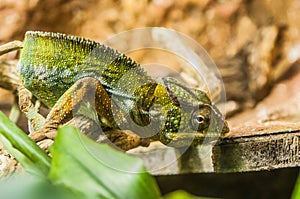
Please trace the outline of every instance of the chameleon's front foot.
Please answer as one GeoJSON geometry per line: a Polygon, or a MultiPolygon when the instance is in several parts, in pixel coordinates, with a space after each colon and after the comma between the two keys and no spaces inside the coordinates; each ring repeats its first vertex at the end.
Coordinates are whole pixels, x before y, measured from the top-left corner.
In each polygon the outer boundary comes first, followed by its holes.
{"type": "Polygon", "coordinates": [[[43,129],[34,132],[30,134],[29,133],[29,137],[35,141],[36,142],[49,138],[47,139],[53,139],[55,138],[57,134],[57,130],[56,129],[52,129],[50,130],[42,128],[43,129]]]}
{"type": "Polygon", "coordinates": [[[50,139],[45,139],[43,140],[42,140],[38,142],[37,143],[38,146],[42,149],[47,152],[49,148],[54,142],[54,140],[50,139]]]}
{"type": "Polygon", "coordinates": [[[150,139],[146,138],[142,138],[129,130],[120,130],[116,129],[111,131],[105,132],[105,133],[107,137],[110,141],[114,145],[123,150],[127,151],[129,150],[137,147],[140,146],[148,147],[150,144],[150,139]]]}
{"type": "Polygon", "coordinates": [[[29,137],[37,143],[43,150],[47,151],[50,146],[52,145],[57,134],[57,130],[55,129],[49,129],[43,128],[39,130],[29,134],[29,137]]]}

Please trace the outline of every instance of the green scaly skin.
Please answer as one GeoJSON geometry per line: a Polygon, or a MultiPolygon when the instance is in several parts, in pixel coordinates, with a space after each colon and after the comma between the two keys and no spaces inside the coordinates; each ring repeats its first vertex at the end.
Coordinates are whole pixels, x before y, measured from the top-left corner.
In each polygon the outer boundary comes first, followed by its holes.
{"type": "Polygon", "coordinates": [[[171,78],[163,78],[159,80],[154,80],[135,62],[121,53],[102,44],[81,38],[58,33],[38,32],[30,31],[25,34],[24,45],[18,66],[19,71],[23,85],[38,99],[46,105],[53,108],[43,123],[35,126],[44,126],[40,129],[35,129],[41,134],[45,134],[51,128],[55,129],[59,124],[63,124],[69,116],[71,107],[76,107],[77,103],[91,91],[87,87],[95,87],[96,99],[95,108],[100,123],[104,130],[110,131],[116,129],[125,128],[130,130],[142,137],[149,137],[153,140],[158,140],[165,144],[176,146],[183,146],[191,144],[202,144],[205,138],[212,141],[230,131],[221,114],[213,104],[204,91],[188,88],[178,81],[171,78]],[[74,99],[70,105],[69,100],[74,99]]]}

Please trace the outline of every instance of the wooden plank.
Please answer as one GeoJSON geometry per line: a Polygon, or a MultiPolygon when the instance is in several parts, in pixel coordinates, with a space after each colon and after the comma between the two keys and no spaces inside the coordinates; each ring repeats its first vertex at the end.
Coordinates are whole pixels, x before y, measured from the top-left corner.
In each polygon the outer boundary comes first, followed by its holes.
{"type": "Polygon", "coordinates": [[[254,126],[242,127],[234,130],[226,137],[220,140],[214,145],[201,146],[184,149],[177,149],[161,145],[157,143],[151,145],[150,148],[139,148],[128,152],[142,158],[150,172],[156,175],[167,175],[174,174],[215,172],[216,173],[241,172],[258,171],[300,166],[300,123],[281,123],[273,122],[254,126]]]}
{"type": "Polygon", "coordinates": [[[155,175],[170,175],[192,173],[198,173],[213,172],[213,168],[211,156],[212,156],[212,146],[210,145],[201,146],[184,148],[181,149],[170,147],[165,146],[157,142],[151,144],[148,148],[141,147],[128,151],[129,154],[139,157],[143,160],[146,167],[149,172],[155,175]]]}
{"type": "Polygon", "coordinates": [[[300,166],[300,150],[299,152],[300,144],[300,126],[298,122],[293,124],[275,125],[267,128],[263,126],[253,127],[251,131],[247,132],[244,128],[240,133],[231,133],[236,136],[230,136],[219,141],[219,143],[213,147],[213,163],[215,172],[234,172],[257,171],[300,166]]]}

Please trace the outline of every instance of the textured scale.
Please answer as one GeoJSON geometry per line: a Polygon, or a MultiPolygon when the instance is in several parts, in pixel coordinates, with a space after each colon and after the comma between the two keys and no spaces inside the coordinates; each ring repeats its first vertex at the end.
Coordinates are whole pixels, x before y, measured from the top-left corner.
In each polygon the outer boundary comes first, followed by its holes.
{"type": "Polygon", "coordinates": [[[24,86],[45,104],[51,107],[55,104],[59,97],[72,85],[78,80],[84,77],[92,77],[99,80],[107,90],[116,93],[121,90],[131,94],[132,85],[135,85],[151,81],[151,79],[140,66],[129,58],[113,49],[101,44],[88,40],[77,37],[57,33],[37,32],[27,31],[24,46],[21,55],[18,70],[21,75],[24,86]],[[131,79],[127,81],[118,82],[124,74],[132,74],[125,80],[131,79]],[[136,75],[140,78],[131,77],[136,75]],[[117,87],[117,85],[122,85],[122,87],[117,87]]]}

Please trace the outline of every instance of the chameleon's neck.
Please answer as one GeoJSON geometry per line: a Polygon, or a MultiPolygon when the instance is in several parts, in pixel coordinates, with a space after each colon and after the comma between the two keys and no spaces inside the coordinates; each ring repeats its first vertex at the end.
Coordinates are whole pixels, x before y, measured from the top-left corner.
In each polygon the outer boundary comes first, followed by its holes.
{"type": "Polygon", "coordinates": [[[177,112],[180,111],[180,107],[176,106],[172,100],[165,86],[161,84],[156,82],[157,83],[151,83],[142,86],[138,88],[136,92],[137,98],[136,104],[131,111],[131,116],[136,123],[141,126],[151,126],[151,133],[156,133],[149,137],[153,140],[160,140],[165,131],[174,128],[170,125],[172,124],[172,119],[176,119],[176,116],[181,114],[177,112]]]}

